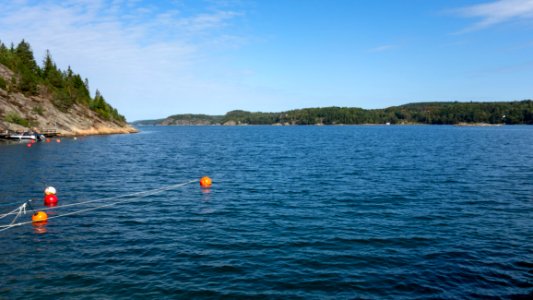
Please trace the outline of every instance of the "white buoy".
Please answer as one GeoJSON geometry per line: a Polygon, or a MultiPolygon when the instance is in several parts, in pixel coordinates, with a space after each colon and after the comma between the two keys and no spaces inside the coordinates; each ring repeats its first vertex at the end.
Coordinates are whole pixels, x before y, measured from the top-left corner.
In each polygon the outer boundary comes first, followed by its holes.
{"type": "Polygon", "coordinates": [[[50,186],[46,188],[44,192],[45,192],[46,195],[53,195],[51,194],[55,195],[56,193],[56,189],[54,187],[50,186]]]}

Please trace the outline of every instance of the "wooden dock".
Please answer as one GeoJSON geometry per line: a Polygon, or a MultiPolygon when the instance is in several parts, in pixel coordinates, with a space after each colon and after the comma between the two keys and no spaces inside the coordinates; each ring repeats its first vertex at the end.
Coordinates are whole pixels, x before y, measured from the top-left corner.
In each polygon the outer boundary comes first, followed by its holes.
{"type": "Polygon", "coordinates": [[[46,137],[55,137],[60,135],[60,134],[57,129],[44,129],[38,132],[46,137]]]}

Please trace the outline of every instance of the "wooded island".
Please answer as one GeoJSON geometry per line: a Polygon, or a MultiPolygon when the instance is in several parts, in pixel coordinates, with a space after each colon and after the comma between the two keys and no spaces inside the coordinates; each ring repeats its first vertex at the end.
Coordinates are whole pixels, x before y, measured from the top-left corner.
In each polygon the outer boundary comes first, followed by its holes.
{"type": "Polygon", "coordinates": [[[145,125],[241,125],[245,124],[254,125],[336,125],[375,124],[488,124],[496,125],[501,124],[533,124],[533,100],[524,100],[523,101],[501,102],[438,102],[414,103],[382,109],[369,109],[342,107],[305,108],[276,113],[252,112],[240,110],[231,111],[224,115],[214,116],[199,114],[182,114],[172,115],[164,119],[138,121],[134,124],[145,125]]]}

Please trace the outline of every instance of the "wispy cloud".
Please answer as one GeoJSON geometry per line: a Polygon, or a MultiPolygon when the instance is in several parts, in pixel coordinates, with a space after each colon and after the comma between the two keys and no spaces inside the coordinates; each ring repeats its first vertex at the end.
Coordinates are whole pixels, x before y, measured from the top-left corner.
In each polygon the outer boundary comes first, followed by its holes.
{"type": "Polygon", "coordinates": [[[158,99],[160,105],[155,105],[150,101],[159,98],[179,97],[185,95],[193,100],[206,94],[191,96],[190,87],[212,85],[199,70],[209,64],[210,56],[220,50],[233,47],[240,38],[227,33],[225,29],[232,26],[233,22],[244,14],[227,6],[222,8],[212,5],[207,8],[199,6],[185,14],[182,2],[167,1],[164,7],[151,2],[120,0],[110,1],[96,0],[34,1],[35,0],[19,1],[0,0],[0,40],[5,43],[15,42],[25,39],[32,45],[37,60],[41,59],[47,48],[51,51],[53,58],[63,70],[70,64],[75,71],[90,79],[91,88],[99,88],[110,102],[118,107],[120,111],[133,118],[139,118],[139,114],[164,115],[161,107],[176,99],[158,99]],[[140,109],[143,105],[147,105],[144,110],[140,109]]]}
{"type": "Polygon", "coordinates": [[[464,7],[453,11],[460,16],[471,18],[476,18],[480,19],[476,23],[462,31],[463,32],[473,31],[482,29],[499,24],[513,21],[529,19],[533,19],[533,0],[500,0],[464,7]]]}
{"type": "Polygon", "coordinates": [[[387,45],[381,45],[370,49],[367,51],[374,53],[383,52],[391,50],[398,47],[396,46],[398,45],[389,44],[385,44],[387,45]]]}

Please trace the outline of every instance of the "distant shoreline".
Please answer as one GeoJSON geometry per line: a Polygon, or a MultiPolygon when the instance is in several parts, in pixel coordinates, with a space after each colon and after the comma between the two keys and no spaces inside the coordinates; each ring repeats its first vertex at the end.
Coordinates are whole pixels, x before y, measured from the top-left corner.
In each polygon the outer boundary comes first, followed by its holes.
{"type": "Polygon", "coordinates": [[[451,125],[457,126],[476,127],[495,127],[507,125],[532,125],[530,124],[506,124],[502,123],[498,124],[480,123],[459,123],[457,124],[453,124],[451,125]]]}
{"type": "Polygon", "coordinates": [[[532,124],[507,124],[499,123],[501,124],[478,123],[470,123],[448,124],[432,124],[416,123],[394,124],[371,124],[367,123],[365,124],[237,124],[233,125],[215,124],[171,124],[167,125],[155,124],[136,124],[136,126],[166,127],[199,127],[203,126],[218,127],[237,127],[260,126],[287,127],[314,126],[319,127],[324,126],[328,127],[333,126],[399,126],[446,126],[469,127],[492,127],[511,126],[515,126],[517,125],[528,126],[532,124]]]}
{"type": "Polygon", "coordinates": [[[303,125],[402,125],[416,124],[439,125],[478,126],[496,126],[518,124],[526,124],[533,125],[533,100],[523,100],[521,101],[499,102],[439,102],[413,103],[381,109],[365,109],[353,107],[324,107],[299,109],[281,112],[252,112],[240,110],[231,111],[223,115],[189,114],[179,114],[169,116],[163,119],[143,120],[131,122],[135,125],[225,125],[229,126],[242,125],[275,125],[280,126],[303,125]]]}

